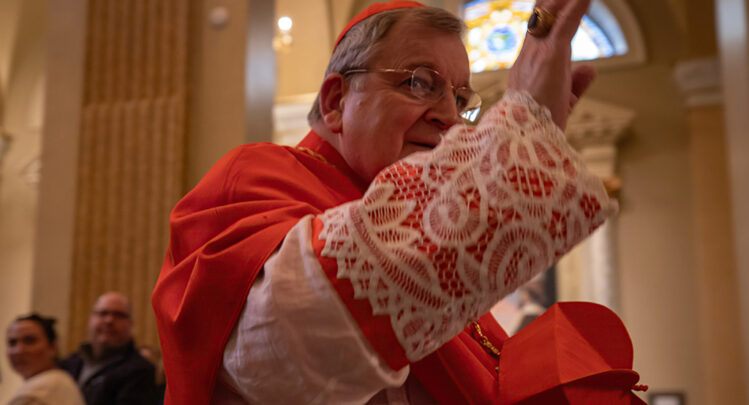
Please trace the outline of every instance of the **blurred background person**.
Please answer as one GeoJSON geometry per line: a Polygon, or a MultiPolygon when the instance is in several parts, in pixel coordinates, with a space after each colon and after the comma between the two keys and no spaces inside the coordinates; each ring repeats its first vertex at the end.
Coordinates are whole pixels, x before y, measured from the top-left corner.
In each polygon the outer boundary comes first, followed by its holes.
{"type": "Polygon", "coordinates": [[[36,314],[20,317],[11,323],[7,331],[7,356],[14,370],[24,378],[24,383],[8,403],[10,405],[84,405],[84,401],[78,388],[72,378],[57,366],[58,347],[57,342],[57,335],[54,328],[55,319],[51,318],[46,318],[36,314]]]}
{"type": "Polygon", "coordinates": [[[61,366],[70,373],[77,382],[88,405],[144,405],[157,404],[158,400],[155,382],[155,367],[140,355],[136,349],[132,335],[131,305],[128,298],[119,292],[107,292],[96,300],[88,322],[88,333],[89,341],[82,344],[78,351],[62,361],[61,366]]]}

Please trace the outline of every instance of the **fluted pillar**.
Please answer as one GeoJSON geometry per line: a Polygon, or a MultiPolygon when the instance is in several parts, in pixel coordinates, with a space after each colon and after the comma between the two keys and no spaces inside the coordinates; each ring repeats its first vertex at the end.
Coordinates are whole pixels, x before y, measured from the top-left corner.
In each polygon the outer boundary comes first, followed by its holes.
{"type": "Polygon", "coordinates": [[[78,152],[78,175],[68,348],[85,339],[86,325],[92,303],[100,293],[116,289],[130,296],[133,305],[134,333],[138,343],[156,344],[158,340],[149,296],[158,276],[168,237],[168,213],[182,192],[185,133],[188,2],[180,0],[89,0],[88,5],[88,22],[86,38],[84,89],[78,152]]]}

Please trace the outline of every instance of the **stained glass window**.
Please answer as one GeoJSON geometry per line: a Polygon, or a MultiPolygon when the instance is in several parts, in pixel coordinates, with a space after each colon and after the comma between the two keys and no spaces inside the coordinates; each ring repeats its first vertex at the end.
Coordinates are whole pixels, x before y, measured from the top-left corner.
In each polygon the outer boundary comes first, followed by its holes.
{"type": "MultiPolygon", "coordinates": [[[[468,28],[466,43],[472,72],[480,72],[508,68],[512,65],[518,54],[527,30],[527,23],[535,2],[526,0],[479,0],[468,3],[465,7],[464,19],[468,28]]],[[[590,60],[609,57],[626,53],[626,45],[615,46],[605,29],[589,16],[585,15],[572,43],[572,60],[590,60]]]]}

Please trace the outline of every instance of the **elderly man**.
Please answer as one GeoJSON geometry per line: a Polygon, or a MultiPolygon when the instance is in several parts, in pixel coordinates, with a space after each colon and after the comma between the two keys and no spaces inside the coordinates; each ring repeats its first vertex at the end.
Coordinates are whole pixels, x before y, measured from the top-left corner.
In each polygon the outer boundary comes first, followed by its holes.
{"type": "Polygon", "coordinates": [[[604,403],[638,402],[629,391],[638,378],[631,368],[631,344],[618,318],[598,307],[559,306],[533,324],[534,332],[509,339],[487,312],[494,303],[558,259],[617,210],[598,179],[587,172],[562,135],[569,111],[594,78],[591,68],[570,68],[570,42],[590,0],[539,0],[524,47],[511,73],[508,92],[498,104],[486,110],[477,127],[459,124],[480,106],[480,99],[470,87],[468,58],[461,40],[463,22],[445,11],[405,0],[373,5],[352,20],[339,37],[309,120],[312,131],[295,149],[266,144],[240,146],[224,157],[172,211],[170,245],[153,298],[165,358],[168,404],[406,404],[468,404],[555,403],[582,400],[604,403]],[[557,370],[556,354],[582,353],[557,370]],[[610,335],[591,333],[592,322],[608,326],[610,335]],[[554,344],[569,341],[562,351],[554,344]],[[600,376],[616,374],[614,382],[600,376]]]}
{"type": "Polygon", "coordinates": [[[155,384],[155,373],[154,366],[142,357],[135,348],[132,333],[131,305],[127,297],[117,292],[109,292],[102,295],[96,300],[89,318],[88,329],[89,341],[81,345],[78,351],[61,362],[61,367],[69,372],[78,383],[88,405],[128,405],[141,404],[145,405],[156,404],[158,400],[155,384]]]}

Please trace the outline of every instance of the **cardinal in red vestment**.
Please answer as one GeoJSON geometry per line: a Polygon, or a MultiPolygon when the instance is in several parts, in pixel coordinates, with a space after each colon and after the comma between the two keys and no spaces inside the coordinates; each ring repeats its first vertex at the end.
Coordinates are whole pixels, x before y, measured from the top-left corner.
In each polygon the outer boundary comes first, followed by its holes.
{"type": "Polygon", "coordinates": [[[339,36],[318,96],[308,117],[312,131],[295,147],[260,144],[238,146],[219,161],[172,211],[169,247],[153,297],[167,376],[166,404],[521,404],[644,403],[631,391],[642,389],[632,368],[632,345],[624,325],[612,311],[591,303],[559,303],[509,339],[488,311],[494,303],[551,265],[618,210],[598,178],[588,172],[563,135],[569,112],[595,76],[590,67],[570,68],[570,42],[590,0],[538,0],[522,52],[512,70],[506,94],[496,105],[486,107],[471,86],[468,59],[462,41],[463,23],[448,12],[408,0],[374,4],[355,17],[339,36]]]}

